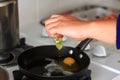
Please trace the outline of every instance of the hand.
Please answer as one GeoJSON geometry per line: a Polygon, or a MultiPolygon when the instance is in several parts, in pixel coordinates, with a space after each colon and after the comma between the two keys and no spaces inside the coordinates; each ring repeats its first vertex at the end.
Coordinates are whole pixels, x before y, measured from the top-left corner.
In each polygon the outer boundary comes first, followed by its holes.
{"type": "Polygon", "coordinates": [[[45,24],[47,32],[49,36],[54,38],[59,37],[65,36],[73,38],[77,40],[83,40],[87,38],[88,38],[89,31],[87,31],[89,27],[89,21],[86,21],[80,20],[72,16],[68,15],[52,15],[50,18],[45,21],[45,24]]]}
{"type": "Polygon", "coordinates": [[[110,15],[100,19],[97,19],[89,21],[81,20],[69,15],[52,15],[50,18],[45,21],[45,24],[47,32],[49,36],[54,38],[61,37],[65,36],[70,37],[77,40],[83,40],[87,38],[91,38],[99,40],[105,42],[115,44],[116,40],[116,17],[114,15],[110,15]]]}

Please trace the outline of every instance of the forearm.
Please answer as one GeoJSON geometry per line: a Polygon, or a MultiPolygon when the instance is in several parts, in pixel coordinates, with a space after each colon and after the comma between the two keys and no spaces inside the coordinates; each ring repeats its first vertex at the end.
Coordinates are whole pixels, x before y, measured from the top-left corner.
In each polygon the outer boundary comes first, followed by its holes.
{"type": "Polygon", "coordinates": [[[91,34],[89,34],[89,37],[92,38],[105,42],[113,44],[116,44],[116,18],[114,19],[102,19],[93,21],[92,20],[90,24],[91,30],[90,29],[91,33],[90,31],[91,34]]]}

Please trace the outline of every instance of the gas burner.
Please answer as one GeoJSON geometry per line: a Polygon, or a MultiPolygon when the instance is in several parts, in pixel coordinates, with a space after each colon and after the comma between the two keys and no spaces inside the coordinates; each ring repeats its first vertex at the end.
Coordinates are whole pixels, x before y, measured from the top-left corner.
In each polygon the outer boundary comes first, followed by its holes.
{"type": "Polygon", "coordinates": [[[0,63],[3,64],[1,63],[6,63],[12,60],[14,57],[11,53],[7,53],[5,54],[1,54],[0,57],[0,63]]]}
{"type": "MultiPolygon", "coordinates": [[[[27,78],[24,74],[22,74],[20,70],[15,70],[14,72],[13,70],[14,80],[34,80],[32,79],[27,78]]],[[[87,70],[84,74],[76,79],[77,78],[73,79],[67,79],[68,80],[91,80],[91,70],[87,70]]],[[[62,80],[64,80],[63,78],[62,80]]],[[[66,79],[65,79],[65,80],[66,80],[66,79]]]]}
{"type": "Polygon", "coordinates": [[[13,66],[17,64],[17,59],[20,54],[24,51],[33,47],[34,46],[32,46],[25,44],[25,38],[21,38],[20,40],[20,44],[16,46],[16,48],[6,54],[9,54],[7,55],[8,57],[6,59],[2,60],[0,60],[0,65],[10,67],[8,66],[13,66]]]}

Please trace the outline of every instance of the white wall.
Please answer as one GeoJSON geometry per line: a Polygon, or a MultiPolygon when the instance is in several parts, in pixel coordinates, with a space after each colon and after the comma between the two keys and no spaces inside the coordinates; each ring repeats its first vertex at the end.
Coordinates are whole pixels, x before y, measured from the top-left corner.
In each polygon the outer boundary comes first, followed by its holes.
{"type": "Polygon", "coordinates": [[[58,13],[71,9],[82,6],[82,5],[89,4],[99,4],[107,6],[111,6],[117,8],[119,8],[120,10],[120,7],[118,7],[120,4],[120,2],[116,2],[116,3],[114,2],[118,0],[18,0],[19,8],[19,20],[20,26],[24,26],[24,25],[37,23],[42,19],[47,17],[54,13],[58,13]]]}
{"type": "Polygon", "coordinates": [[[19,17],[20,21],[19,19],[20,26],[21,26],[34,23],[39,21],[44,18],[49,16],[54,13],[57,13],[68,10],[69,9],[75,8],[75,7],[84,5],[86,1],[87,0],[18,0],[19,8],[19,17]]]}
{"type": "Polygon", "coordinates": [[[87,4],[92,4],[101,5],[113,8],[120,9],[120,0],[90,0],[92,1],[87,1],[87,4]]]}
{"type": "Polygon", "coordinates": [[[25,24],[35,23],[36,21],[36,1],[38,0],[18,0],[19,14],[19,22],[20,26],[27,25],[25,24]]]}
{"type": "Polygon", "coordinates": [[[49,16],[54,13],[58,13],[69,10],[69,9],[76,8],[76,7],[84,5],[86,2],[86,0],[46,0],[48,1],[45,0],[41,2],[41,0],[39,0],[39,7],[38,5],[39,9],[38,13],[39,12],[38,14],[40,15],[38,16],[40,20],[41,19],[45,17],[45,16],[49,16]]]}

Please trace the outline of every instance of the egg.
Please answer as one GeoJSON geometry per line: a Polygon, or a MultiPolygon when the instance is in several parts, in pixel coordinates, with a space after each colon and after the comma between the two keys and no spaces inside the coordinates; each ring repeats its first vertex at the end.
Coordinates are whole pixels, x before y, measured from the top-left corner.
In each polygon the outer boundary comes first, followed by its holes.
{"type": "Polygon", "coordinates": [[[75,60],[71,57],[66,57],[65,59],[64,57],[63,63],[70,66],[75,63],[75,60]]]}

